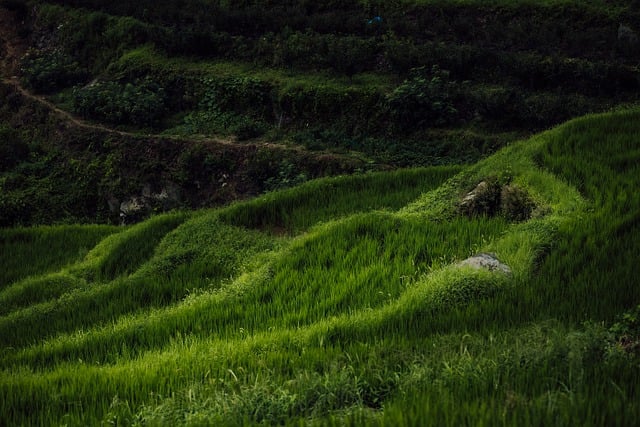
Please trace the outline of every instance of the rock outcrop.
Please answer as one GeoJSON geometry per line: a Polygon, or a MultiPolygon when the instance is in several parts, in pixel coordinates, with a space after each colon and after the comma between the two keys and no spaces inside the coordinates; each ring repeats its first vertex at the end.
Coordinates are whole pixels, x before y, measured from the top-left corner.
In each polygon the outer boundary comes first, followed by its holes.
{"type": "Polygon", "coordinates": [[[462,266],[468,266],[477,269],[484,269],[489,271],[502,273],[508,275],[512,275],[512,270],[508,265],[503,263],[499,261],[496,255],[492,253],[480,253],[462,261],[457,265],[462,266]]]}
{"type": "Polygon", "coordinates": [[[458,204],[458,211],[462,214],[470,217],[483,216],[495,216],[499,214],[512,221],[523,221],[529,219],[535,207],[535,203],[525,190],[515,185],[502,185],[495,179],[488,179],[482,181],[471,191],[466,194],[458,204]]]}
{"type": "Polygon", "coordinates": [[[153,192],[150,185],[145,185],[141,195],[132,196],[118,205],[118,201],[114,198],[108,200],[109,207],[112,211],[118,207],[120,220],[122,225],[132,224],[141,221],[153,212],[162,212],[170,210],[180,205],[180,187],[172,183],[168,183],[158,192],[153,192]]]}

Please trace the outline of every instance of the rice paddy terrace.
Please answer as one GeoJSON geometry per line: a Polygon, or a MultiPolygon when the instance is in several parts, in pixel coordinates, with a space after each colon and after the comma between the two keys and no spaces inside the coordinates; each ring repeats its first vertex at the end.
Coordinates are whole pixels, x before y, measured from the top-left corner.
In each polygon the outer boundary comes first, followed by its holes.
{"type": "Polygon", "coordinates": [[[0,413],[6,425],[96,424],[151,425],[349,424],[354,425],[631,425],[640,416],[637,304],[640,294],[636,266],[639,245],[638,150],[638,110],[629,110],[578,119],[510,146],[470,167],[440,167],[322,179],[219,209],[160,215],[133,226],[51,226],[2,230],[0,413]],[[462,216],[458,202],[476,183],[492,178],[525,192],[536,205],[526,221],[503,215],[462,216]],[[480,252],[492,252],[512,269],[510,275],[462,266],[457,262],[480,252]]]}
{"type": "Polygon", "coordinates": [[[640,246],[640,144],[638,8],[632,2],[614,1],[291,1],[285,0],[152,2],[0,0],[0,426],[98,425],[165,426],[323,425],[420,426],[635,425],[640,417],[640,282],[637,263],[640,246]],[[156,200],[141,215],[117,226],[124,205],[143,198],[156,200]],[[481,254],[500,265],[476,269],[468,258],[481,254]]]}

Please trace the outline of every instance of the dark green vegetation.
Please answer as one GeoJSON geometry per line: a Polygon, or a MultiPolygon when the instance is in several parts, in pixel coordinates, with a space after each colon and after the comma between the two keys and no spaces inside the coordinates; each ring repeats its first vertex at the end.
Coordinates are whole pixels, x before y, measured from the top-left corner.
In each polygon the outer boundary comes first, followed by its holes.
{"type": "Polygon", "coordinates": [[[118,221],[117,204],[141,195],[145,188],[157,194],[170,187],[181,191],[171,202],[152,206],[145,214],[181,207],[215,206],[321,176],[397,167],[472,163],[512,141],[576,116],[636,101],[640,88],[638,66],[640,47],[636,25],[640,15],[635,5],[625,1],[383,1],[245,1],[197,0],[162,2],[126,2],[106,0],[46,1],[3,0],[1,6],[12,13],[11,31],[5,31],[6,76],[17,75],[21,84],[79,118],[133,133],[125,135],[62,121],[39,103],[3,83],[0,93],[7,102],[0,105],[0,133],[12,132],[17,142],[0,166],[0,225],[118,221]]]}
{"type": "Polygon", "coordinates": [[[80,236],[57,257],[44,257],[37,268],[13,261],[16,268],[2,285],[3,314],[0,318],[0,412],[8,424],[229,425],[263,424],[376,425],[630,425],[640,416],[637,388],[640,383],[638,305],[640,290],[635,265],[640,248],[640,199],[637,192],[640,111],[636,109],[583,118],[514,144],[466,169],[442,167],[322,179],[221,209],[159,216],[127,228],[47,227],[3,232],[3,241],[12,251],[2,251],[2,264],[41,250],[55,234],[80,233],[100,242],[87,253],[80,236]],[[464,195],[483,179],[525,192],[536,206],[529,220],[510,221],[504,216],[464,216],[457,205],[464,195]],[[510,275],[462,267],[455,262],[480,251],[493,251],[514,270],[510,275]]]}
{"type": "Polygon", "coordinates": [[[80,83],[68,97],[73,109],[84,116],[105,121],[172,128],[177,117],[183,120],[174,130],[213,133],[227,132],[248,137],[285,131],[308,145],[333,144],[366,152],[367,140],[424,138],[423,132],[434,126],[468,126],[483,132],[487,129],[522,130],[544,127],[583,113],[635,98],[638,87],[637,59],[640,52],[636,36],[629,24],[638,19],[638,11],[626,2],[592,2],[575,5],[571,2],[452,2],[442,1],[396,2],[376,1],[302,2],[298,1],[254,2],[192,1],[157,4],[86,0],[40,3],[32,31],[52,44],[39,50],[23,64],[23,79],[30,87],[43,92],[58,91],[80,83]],[[144,110],[150,114],[145,120],[137,115],[144,110]],[[98,81],[84,87],[95,76],[98,81]]]}

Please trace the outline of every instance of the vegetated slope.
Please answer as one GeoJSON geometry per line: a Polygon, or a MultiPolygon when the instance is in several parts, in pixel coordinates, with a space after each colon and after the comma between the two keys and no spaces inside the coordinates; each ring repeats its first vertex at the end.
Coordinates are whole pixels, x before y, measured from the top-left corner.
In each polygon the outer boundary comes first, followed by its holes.
{"type": "Polygon", "coordinates": [[[147,201],[142,214],[179,208],[215,206],[321,176],[350,173],[359,170],[389,169],[351,156],[314,153],[277,144],[259,143],[236,144],[219,139],[195,138],[176,138],[159,135],[139,135],[71,122],[50,109],[47,104],[28,98],[12,84],[0,84],[0,96],[8,101],[0,106],[0,126],[0,190],[0,226],[47,224],[59,222],[119,222],[120,205],[134,199],[147,201]]]}
{"type": "MultiPolygon", "coordinates": [[[[638,109],[578,119],[507,148],[445,180],[447,171],[428,169],[322,180],[222,209],[157,217],[107,237],[79,263],[67,266],[58,273],[82,281],[81,286],[15,309],[0,316],[0,367],[0,413],[9,424],[242,425],[246,424],[457,425],[630,425],[640,416],[640,405],[634,397],[639,383],[637,309],[640,293],[634,262],[639,246],[638,150],[638,109]],[[500,216],[462,216],[459,201],[482,180],[502,185],[503,202],[513,195],[536,202],[531,218],[516,222],[508,205],[500,216]],[[510,276],[462,267],[455,262],[480,251],[491,251],[513,268],[510,276]]],[[[6,290],[37,279],[45,290],[51,269],[44,276],[21,279],[6,290]]]]}
{"type": "MultiPolygon", "coordinates": [[[[138,126],[174,127],[177,132],[230,133],[247,138],[286,131],[295,141],[313,147],[355,149],[372,154],[371,144],[401,139],[410,152],[422,151],[409,136],[430,140],[430,151],[423,147],[422,154],[437,154],[442,140],[428,131],[435,127],[454,128],[465,124],[478,131],[541,128],[616,102],[636,99],[639,46],[636,33],[637,10],[626,2],[521,2],[517,1],[471,2],[361,2],[353,0],[315,4],[289,1],[249,2],[191,1],[150,6],[145,2],[130,4],[98,0],[68,2],[37,2],[31,32],[41,45],[23,60],[22,76],[25,83],[37,91],[51,94],[80,83],[76,91],[63,97],[76,112],[96,120],[138,126]],[[186,113],[178,121],[165,119],[177,112],[186,113]]],[[[393,159],[396,151],[378,145],[375,155],[393,159]]]]}
{"type": "Polygon", "coordinates": [[[474,163],[512,140],[588,112],[603,111],[614,105],[638,101],[638,11],[629,2],[507,1],[335,1],[327,2],[190,0],[164,3],[82,0],[72,1],[0,1],[0,35],[4,83],[0,87],[0,143],[0,177],[0,224],[6,226],[64,222],[118,222],[120,204],[146,199],[147,213],[181,207],[210,207],[321,176],[395,167],[474,163]],[[172,195],[161,204],[150,196],[172,195]],[[13,87],[18,80],[23,90],[13,87]]]}

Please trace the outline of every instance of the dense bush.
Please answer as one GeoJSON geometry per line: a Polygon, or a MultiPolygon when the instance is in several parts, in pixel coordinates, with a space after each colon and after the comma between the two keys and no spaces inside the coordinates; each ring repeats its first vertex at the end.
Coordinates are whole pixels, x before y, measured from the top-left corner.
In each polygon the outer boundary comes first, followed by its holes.
{"type": "Polygon", "coordinates": [[[270,83],[256,78],[248,77],[233,77],[219,79],[212,77],[207,77],[202,80],[202,98],[200,104],[201,109],[209,111],[232,111],[237,113],[250,114],[257,116],[265,116],[270,109],[271,105],[271,97],[273,88],[270,83]]]}
{"type": "Polygon", "coordinates": [[[308,180],[306,173],[297,170],[296,166],[288,160],[286,159],[280,163],[278,170],[277,175],[269,178],[265,181],[265,189],[268,191],[274,191],[296,186],[308,180]]]}
{"type": "Polygon", "coordinates": [[[73,93],[74,111],[86,118],[101,120],[115,124],[153,125],[165,114],[165,93],[163,88],[149,78],[131,83],[100,82],[81,88],[76,88],[73,93]]]}
{"type": "Polygon", "coordinates": [[[388,100],[392,116],[398,125],[406,129],[419,129],[431,125],[440,126],[453,123],[457,118],[457,111],[451,101],[454,83],[449,80],[449,73],[434,65],[429,71],[422,67],[413,70],[412,75],[393,91],[388,100]]]}
{"type": "Polygon", "coordinates": [[[523,189],[515,185],[504,185],[501,190],[500,195],[500,209],[503,215],[508,219],[514,221],[522,221],[528,219],[530,217],[535,205],[530,195],[523,189]]]}
{"type": "Polygon", "coordinates": [[[270,83],[256,78],[248,77],[233,77],[223,78],[205,77],[195,84],[194,93],[201,99],[197,103],[196,109],[185,116],[183,124],[178,127],[179,132],[190,134],[194,133],[203,134],[235,134],[239,140],[246,140],[263,135],[268,127],[267,120],[272,119],[273,99],[273,88],[270,83]]]}
{"type": "Polygon", "coordinates": [[[48,51],[28,54],[22,62],[22,69],[23,81],[27,87],[41,93],[50,93],[65,88],[70,87],[85,80],[88,76],[88,72],[69,56],[59,51],[48,51]]]}

